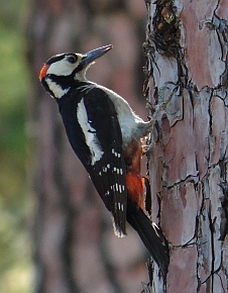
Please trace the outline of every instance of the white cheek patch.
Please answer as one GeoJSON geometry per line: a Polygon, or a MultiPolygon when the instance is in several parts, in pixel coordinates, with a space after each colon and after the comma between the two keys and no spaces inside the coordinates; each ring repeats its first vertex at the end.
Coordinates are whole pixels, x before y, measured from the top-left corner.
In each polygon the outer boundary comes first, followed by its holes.
{"type": "Polygon", "coordinates": [[[57,62],[53,63],[52,63],[47,71],[47,75],[49,74],[53,74],[59,76],[69,76],[71,74],[75,67],[76,66],[68,62],[64,59],[61,60],[57,62]]]}
{"type": "Polygon", "coordinates": [[[84,104],[84,100],[82,97],[82,99],[78,105],[77,111],[77,115],[78,121],[80,125],[85,137],[86,143],[88,146],[89,147],[92,158],[92,160],[91,164],[93,165],[102,158],[102,157],[104,153],[102,150],[97,138],[96,134],[96,130],[92,127],[91,126],[88,120],[88,117],[86,109],[84,104]]]}
{"type": "Polygon", "coordinates": [[[59,99],[63,97],[70,89],[71,88],[62,89],[62,87],[48,78],[46,78],[46,81],[50,90],[54,95],[54,98],[58,98],[59,99]]]}

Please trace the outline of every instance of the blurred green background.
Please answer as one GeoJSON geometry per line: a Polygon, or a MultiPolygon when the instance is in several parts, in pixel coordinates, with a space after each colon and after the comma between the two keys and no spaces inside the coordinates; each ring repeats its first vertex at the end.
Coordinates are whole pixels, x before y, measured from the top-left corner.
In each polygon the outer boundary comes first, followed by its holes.
{"type": "Polygon", "coordinates": [[[29,230],[30,226],[29,219],[28,206],[31,210],[31,201],[28,196],[26,182],[26,152],[27,144],[25,130],[28,110],[29,92],[29,75],[25,57],[26,47],[25,33],[28,8],[28,1],[24,0],[0,1],[0,87],[1,91],[0,104],[0,160],[1,164],[0,175],[0,292],[8,293],[31,292],[32,267],[31,262],[31,250],[29,236],[29,230]]]}

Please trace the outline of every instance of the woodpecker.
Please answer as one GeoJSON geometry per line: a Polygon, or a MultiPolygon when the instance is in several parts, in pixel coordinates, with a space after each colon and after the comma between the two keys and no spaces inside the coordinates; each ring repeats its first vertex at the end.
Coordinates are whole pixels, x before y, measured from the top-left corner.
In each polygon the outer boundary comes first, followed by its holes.
{"type": "Polygon", "coordinates": [[[111,90],[95,83],[88,81],[86,77],[86,71],[94,61],[112,49],[112,45],[106,45],[93,50],[85,54],[73,53],[64,53],[53,56],[44,64],[40,71],[39,78],[44,88],[57,102],[70,144],[87,171],[95,187],[106,207],[111,213],[113,221],[114,232],[119,237],[126,235],[126,220],[137,231],[142,241],[164,274],[168,263],[168,250],[166,242],[158,226],[150,221],[144,212],[144,183],[141,174],[141,164],[142,148],[140,139],[148,134],[153,124],[153,120],[145,122],[134,113],[127,101],[111,90]]]}

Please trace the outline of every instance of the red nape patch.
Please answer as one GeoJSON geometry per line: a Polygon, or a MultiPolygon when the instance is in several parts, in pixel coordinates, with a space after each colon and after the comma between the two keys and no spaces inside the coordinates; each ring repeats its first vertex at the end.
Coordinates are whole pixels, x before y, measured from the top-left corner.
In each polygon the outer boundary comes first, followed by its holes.
{"type": "Polygon", "coordinates": [[[129,172],[128,174],[127,172],[126,179],[127,193],[129,198],[134,202],[143,210],[144,210],[144,192],[143,179],[140,174],[137,174],[129,172]]]}
{"type": "Polygon", "coordinates": [[[45,78],[47,71],[49,67],[50,66],[46,64],[44,65],[43,66],[40,71],[39,75],[39,79],[40,81],[44,78],[45,78]]]}

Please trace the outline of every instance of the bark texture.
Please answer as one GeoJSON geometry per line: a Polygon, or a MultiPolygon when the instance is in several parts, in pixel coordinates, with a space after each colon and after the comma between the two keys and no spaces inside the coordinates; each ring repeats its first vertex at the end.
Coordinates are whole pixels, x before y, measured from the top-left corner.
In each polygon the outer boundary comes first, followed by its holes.
{"type": "MultiPolygon", "coordinates": [[[[155,1],[145,1],[147,9],[147,31],[144,52],[147,59],[147,65],[145,71],[147,77],[144,86],[144,94],[148,95],[152,113],[156,116],[157,122],[151,136],[151,147],[149,157],[149,166],[152,194],[153,221],[160,223],[165,236],[170,244],[170,263],[166,283],[159,279],[156,269],[152,275],[152,285],[151,292],[186,293],[228,292],[228,239],[227,235],[228,219],[227,201],[228,191],[228,118],[227,75],[228,69],[227,64],[228,26],[227,22],[228,14],[228,1],[193,1],[183,0],[179,1],[159,0],[155,1]]],[[[145,288],[144,292],[150,289],[145,288]]]]}
{"type": "Polygon", "coordinates": [[[108,87],[125,97],[139,115],[145,118],[145,105],[141,90],[141,86],[144,78],[142,68],[144,62],[141,47],[144,38],[146,9],[143,2],[133,1],[111,1],[93,0],[89,1],[35,0],[32,7],[28,33],[29,47],[28,58],[31,66],[33,86],[33,93],[30,105],[31,118],[28,127],[30,135],[34,137],[34,144],[32,148],[32,154],[36,153],[36,161],[32,171],[32,187],[35,199],[33,232],[35,245],[34,259],[36,268],[36,283],[35,292],[43,293],[130,292],[139,292],[141,288],[141,281],[147,278],[145,265],[146,253],[136,233],[128,227],[128,236],[121,240],[114,236],[110,215],[97,194],[84,169],[69,145],[55,101],[46,94],[38,80],[39,71],[44,62],[52,55],[66,51],[86,52],[94,48],[110,43],[114,44],[114,49],[100,59],[88,71],[88,79],[108,87]]]}

